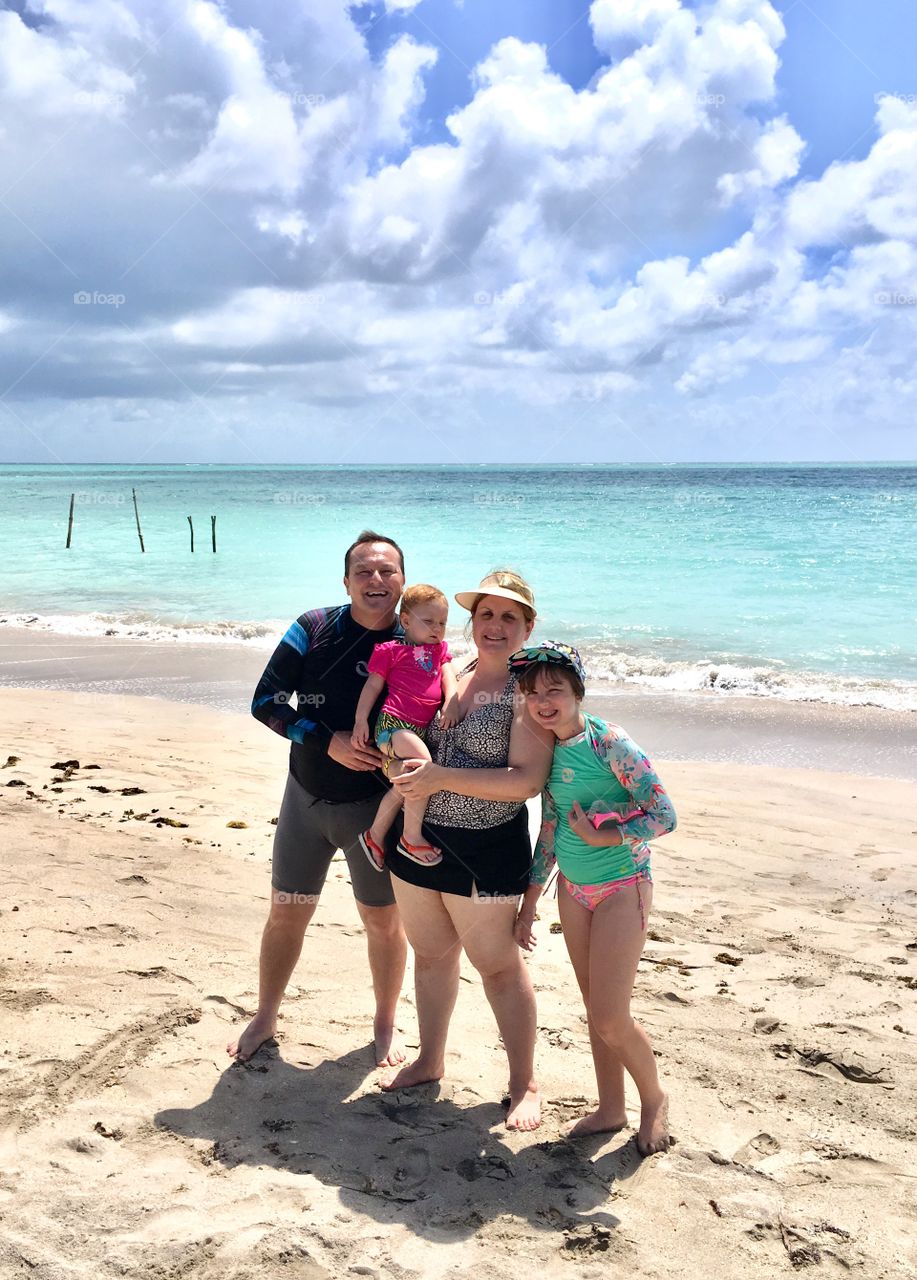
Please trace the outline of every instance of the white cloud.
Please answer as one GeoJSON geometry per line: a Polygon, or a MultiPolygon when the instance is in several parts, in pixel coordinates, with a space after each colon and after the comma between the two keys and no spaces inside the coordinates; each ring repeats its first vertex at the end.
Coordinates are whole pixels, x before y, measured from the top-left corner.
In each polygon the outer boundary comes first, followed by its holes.
{"type": "Polygon", "coordinates": [[[12,12],[0,11],[0,93],[5,129],[0,178],[12,213],[0,230],[3,259],[14,266],[0,286],[0,329],[12,334],[0,355],[0,386],[35,364],[15,396],[83,398],[138,408],[202,392],[230,418],[254,394],[284,405],[382,409],[405,398],[434,424],[461,412],[484,424],[504,401],[550,416],[562,406],[627,406],[631,416],[660,396],[703,422],[705,397],[742,396],[760,381],[789,415],[789,384],[831,382],[836,361],[884,407],[911,393],[913,378],[902,359],[914,340],[917,284],[917,106],[894,96],[878,100],[876,141],[864,159],[833,164],[820,177],[797,180],[803,141],[776,103],[777,54],[786,32],[767,0],[716,0],[692,10],[674,0],[595,0],[589,13],[597,45],[614,56],[578,91],[552,69],[544,47],[509,36],[495,43],[474,69],[470,97],[430,143],[423,111],[437,51],[402,34],[373,59],[343,0],[161,0],[45,0],[31,10],[53,20],[33,28],[12,12]],[[75,292],[126,297],[122,305],[73,306],[75,292]],[[872,358],[890,382],[865,375],[872,358]]]}
{"type": "Polygon", "coordinates": [[[632,37],[642,41],[654,36],[669,18],[681,10],[680,0],[593,0],[590,10],[590,20],[597,46],[601,49],[609,48],[619,39],[632,37]]]}

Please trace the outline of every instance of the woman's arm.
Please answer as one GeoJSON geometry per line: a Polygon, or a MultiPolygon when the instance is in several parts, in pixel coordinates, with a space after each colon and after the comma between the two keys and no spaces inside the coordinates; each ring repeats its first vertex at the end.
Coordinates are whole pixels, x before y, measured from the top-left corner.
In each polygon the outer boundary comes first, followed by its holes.
{"type": "Polygon", "coordinates": [[[547,781],[553,755],[554,737],[550,732],[532,724],[522,705],[517,712],[511,728],[507,766],[491,768],[455,768],[440,766],[430,762],[406,762],[406,769],[392,780],[404,798],[424,799],[439,791],[447,791],[479,799],[507,802],[527,800],[540,793],[547,781]]]}

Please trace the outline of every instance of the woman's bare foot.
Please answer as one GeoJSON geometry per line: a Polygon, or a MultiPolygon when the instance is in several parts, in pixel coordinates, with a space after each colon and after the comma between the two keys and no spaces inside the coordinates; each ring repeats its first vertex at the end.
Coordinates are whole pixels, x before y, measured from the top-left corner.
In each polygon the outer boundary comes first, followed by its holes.
{"type": "Polygon", "coordinates": [[[395,1028],[391,1025],[387,1026],[377,1022],[374,1026],[374,1046],[376,1065],[382,1067],[386,1066],[394,1067],[404,1062],[406,1056],[400,1044],[396,1038],[395,1028]]]}
{"type": "Polygon", "coordinates": [[[672,1141],[668,1127],[668,1099],[666,1094],[662,1093],[658,1102],[651,1106],[644,1104],[642,1108],[640,1125],[637,1136],[637,1147],[641,1156],[646,1157],[667,1150],[672,1141]]]}
{"type": "Polygon", "coordinates": [[[230,1042],[227,1046],[227,1053],[242,1062],[248,1061],[266,1041],[272,1039],[276,1031],[276,1018],[258,1012],[237,1040],[230,1042]]]}
{"type": "Polygon", "coordinates": [[[625,1113],[615,1116],[606,1115],[600,1109],[596,1110],[567,1125],[562,1131],[565,1138],[577,1138],[589,1136],[594,1134],[619,1132],[627,1126],[627,1118],[625,1113]]]}
{"type": "Polygon", "coordinates": [[[386,1091],[394,1091],[404,1088],[409,1088],[437,1081],[442,1078],[444,1071],[444,1064],[433,1064],[425,1062],[421,1057],[402,1067],[395,1075],[384,1078],[380,1083],[382,1089],[386,1091]]]}
{"type": "Polygon", "coordinates": [[[515,1092],[511,1089],[509,1108],[505,1123],[508,1129],[519,1131],[533,1131],[539,1127],[541,1120],[541,1101],[538,1087],[533,1081],[525,1089],[515,1092]]]}

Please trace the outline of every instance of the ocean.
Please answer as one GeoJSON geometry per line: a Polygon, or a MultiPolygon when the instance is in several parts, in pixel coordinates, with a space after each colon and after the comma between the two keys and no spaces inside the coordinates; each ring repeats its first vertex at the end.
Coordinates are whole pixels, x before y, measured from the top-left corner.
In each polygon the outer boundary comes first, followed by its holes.
{"type": "MultiPolygon", "coordinates": [[[[432,581],[448,594],[472,587],[491,569],[507,565],[524,573],[535,589],[539,615],[535,639],[563,639],[580,647],[594,687],[627,686],[917,710],[917,465],[737,465],[733,466],[419,467],[341,466],[0,466],[0,623],[71,634],[132,635],[165,643],[236,642],[268,649],[301,610],[342,600],[343,550],[363,527],[394,537],[405,549],[408,581],[432,581]],[[146,551],[140,554],[131,494],[136,489],[146,551]],[[72,547],[65,551],[70,493],[76,494],[72,547]],[[216,516],[217,554],[211,552],[211,514],[216,516]],[[189,514],[194,522],[195,552],[190,554],[189,514]]],[[[465,615],[452,605],[450,633],[459,638],[465,615]]]]}

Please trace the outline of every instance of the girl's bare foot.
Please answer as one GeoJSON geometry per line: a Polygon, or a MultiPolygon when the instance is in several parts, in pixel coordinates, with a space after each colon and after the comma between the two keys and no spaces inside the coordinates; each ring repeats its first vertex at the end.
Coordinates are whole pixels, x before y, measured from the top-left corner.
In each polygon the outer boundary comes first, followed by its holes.
{"type": "Polygon", "coordinates": [[[642,1157],[646,1157],[667,1150],[672,1142],[668,1126],[668,1099],[666,1094],[662,1092],[658,1102],[652,1105],[643,1104],[640,1125],[637,1136],[637,1148],[642,1157]]]}
{"type": "Polygon", "coordinates": [[[627,1126],[627,1118],[625,1112],[615,1116],[606,1115],[600,1109],[596,1110],[567,1125],[562,1132],[565,1138],[578,1138],[600,1133],[609,1133],[618,1132],[627,1126]]]}
{"type": "Polygon", "coordinates": [[[243,1062],[248,1061],[266,1041],[272,1039],[276,1031],[276,1018],[269,1015],[264,1015],[258,1012],[237,1040],[227,1044],[227,1054],[243,1062]]]}
{"type": "Polygon", "coordinates": [[[442,1078],[444,1071],[444,1064],[434,1064],[425,1062],[421,1057],[404,1066],[392,1076],[387,1077],[380,1081],[381,1088],[386,1091],[395,1091],[399,1089],[415,1087],[421,1084],[435,1082],[442,1078]]]}
{"type": "Polygon", "coordinates": [[[377,1066],[396,1067],[405,1061],[405,1054],[396,1038],[395,1028],[391,1025],[387,1026],[377,1023],[374,1027],[374,1049],[377,1066]]]}
{"type": "Polygon", "coordinates": [[[508,1129],[519,1131],[533,1131],[539,1127],[541,1120],[541,1106],[540,1095],[537,1085],[532,1082],[524,1089],[517,1091],[510,1090],[510,1102],[505,1124],[508,1129]]]}

